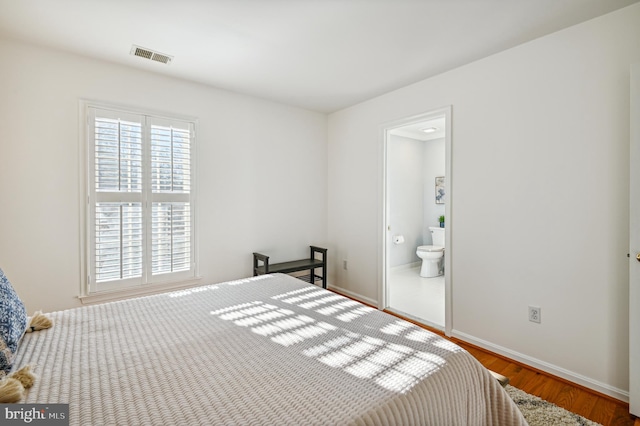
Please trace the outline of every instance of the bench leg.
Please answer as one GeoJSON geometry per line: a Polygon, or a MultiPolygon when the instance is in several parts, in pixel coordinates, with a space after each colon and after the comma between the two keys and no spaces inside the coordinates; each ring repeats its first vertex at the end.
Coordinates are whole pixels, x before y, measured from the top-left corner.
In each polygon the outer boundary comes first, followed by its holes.
{"type": "Polygon", "coordinates": [[[325,290],[327,287],[327,280],[326,267],[326,263],[324,264],[322,268],[322,286],[325,290]]]}

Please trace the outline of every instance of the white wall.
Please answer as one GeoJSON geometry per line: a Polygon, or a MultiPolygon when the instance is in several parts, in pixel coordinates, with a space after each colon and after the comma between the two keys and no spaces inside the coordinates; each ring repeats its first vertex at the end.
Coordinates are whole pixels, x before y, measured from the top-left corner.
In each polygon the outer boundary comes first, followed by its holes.
{"type": "MultiPolygon", "coordinates": [[[[428,245],[432,245],[432,239],[428,228],[432,226],[439,226],[438,218],[446,215],[444,204],[436,204],[435,199],[436,194],[435,189],[435,178],[445,176],[446,156],[446,147],[444,138],[429,140],[424,143],[424,164],[423,168],[424,180],[424,213],[423,226],[425,234],[422,244],[428,245]]],[[[448,195],[447,190],[445,187],[445,199],[448,195]]]]}
{"type": "Polygon", "coordinates": [[[378,300],[380,278],[381,194],[381,127],[385,123],[452,105],[452,211],[447,213],[447,225],[451,227],[453,306],[453,331],[457,335],[623,399],[628,388],[628,237],[629,65],[640,60],[640,3],[329,115],[329,200],[328,233],[336,258],[349,257],[349,270],[331,269],[333,284],[367,300],[378,300]],[[542,324],[527,321],[527,305],[542,307],[542,324]]]}
{"type": "Polygon", "coordinates": [[[51,311],[80,305],[77,298],[81,287],[80,266],[80,230],[83,219],[80,214],[79,129],[79,100],[83,98],[199,118],[197,153],[199,254],[202,283],[212,283],[251,275],[252,251],[259,251],[272,255],[273,261],[308,255],[308,244],[325,245],[327,177],[326,115],[311,112],[159,75],[56,51],[0,39],[0,55],[3,59],[0,69],[0,200],[0,264],[31,312],[36,309],[51,311]]]}
{"type": "Polygon", "coordinates": [[[388,189],[389,205],[389,223],[392,235],[402,235],[405,239],[404,244],[394,244],[392,239],[388,239],[389,251],[389,265],[393,267],[408,264],[419,261],[416,254],[417,246],[422,245],[423,233],[424,203],[424,178],[423,174],[425,142],[391,134],[387,148],[388,189]]]}

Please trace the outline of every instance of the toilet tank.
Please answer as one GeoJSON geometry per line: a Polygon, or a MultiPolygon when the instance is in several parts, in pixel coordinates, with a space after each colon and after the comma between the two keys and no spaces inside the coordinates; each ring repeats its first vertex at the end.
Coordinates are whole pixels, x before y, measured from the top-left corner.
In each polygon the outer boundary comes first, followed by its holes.
{"type": "Polygon", "coordinates": [[[430,232],[432,236],[432,243],[434,246],[438,246],[445,247],[445,228],[435,227],[429,227],[430,232]]]}

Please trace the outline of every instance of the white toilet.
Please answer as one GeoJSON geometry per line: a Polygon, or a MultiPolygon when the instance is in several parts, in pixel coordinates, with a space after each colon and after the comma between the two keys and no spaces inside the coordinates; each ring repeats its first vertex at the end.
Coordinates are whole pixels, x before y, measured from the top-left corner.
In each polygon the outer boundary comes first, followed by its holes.
{"type": "Polygon", "coordinates": [[[445,241],[445,228],[433,227],[428,227],[432,236],[433,245],[427,245],[419,246],[416,253],[418,257],[422,259],[422,265],[420,273],[420,276],[428,278],[442,275],[444,270],[444,263],[443,261],[445,241]]]}

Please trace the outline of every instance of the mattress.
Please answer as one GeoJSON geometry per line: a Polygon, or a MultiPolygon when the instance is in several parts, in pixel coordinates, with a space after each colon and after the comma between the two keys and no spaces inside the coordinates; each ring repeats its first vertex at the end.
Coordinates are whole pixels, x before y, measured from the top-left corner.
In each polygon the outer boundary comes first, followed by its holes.
{"type": "Polygon", "coordinates": [[[527,425],[518,409],[493,376],[462,348],[413,324],[289,276],[276,274],[51,313],[53,328],[24,336],[14,364],[16,370],[27,364],[35,366],[37,380],[26,396],[26,403],[68,403],[70,425],[265,425],[527,425]]]}

